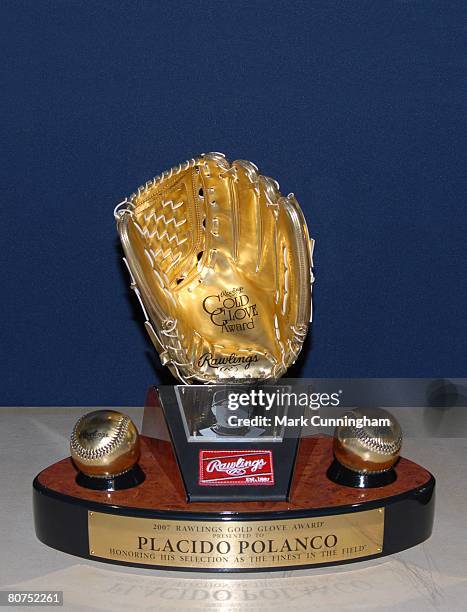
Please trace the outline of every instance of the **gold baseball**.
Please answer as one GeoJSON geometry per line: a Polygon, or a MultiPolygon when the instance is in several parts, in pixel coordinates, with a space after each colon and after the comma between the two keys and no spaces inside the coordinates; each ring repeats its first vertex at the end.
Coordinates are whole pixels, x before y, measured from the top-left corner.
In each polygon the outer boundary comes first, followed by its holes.
{"type": "Polygon", "coordinates": [[[334,432],[333,448],[335,457],[340,464],[355,472],[362,473],[376,473],[388,471],[398,460],[402,443],[402,433],[400,425],[393,415],[385,410],[377,408],[367,409],[356,408],[346,413],[347,418],[356,420],[366,418],[371,420],[382,419],[387,419],[389,424],[381,426],[372,424],[352,425],[339,425],[334,432]]]}
{"type": "Polygon", "coordinates": [[[70,445],[71,456],[74,463],[79,470],[87,476],[100,477],[115,477],[129,470],[137,463],[140,456],[140,445],[138,432],[133,422],[128,416],[114,410],[97,410],[89,413],[81,417],[75,425],[71,436],[70,445]]]}

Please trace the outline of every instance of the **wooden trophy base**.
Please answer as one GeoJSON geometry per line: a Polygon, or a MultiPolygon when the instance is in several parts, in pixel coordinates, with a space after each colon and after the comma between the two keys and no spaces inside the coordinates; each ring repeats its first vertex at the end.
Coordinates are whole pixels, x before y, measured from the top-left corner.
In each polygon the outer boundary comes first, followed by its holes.
{"type": "Polygon", "coordinates": [[[336,484],[328,479],[327,472],[333,461],[332,438],[325,436],[303,438],[300,442],[289,501],[188,502],[173,450],[170,442],[141,436],[142,453],[139,465],[145,476],[144,482],[128,489],[111,491],[92,490],[77,484],[77,471],[69,457],[45,469],[34,480],[34,516],[37,537],[50,547],[81,557],[110,563],[149,568],[220,572],[279,570],[348,563],[392,554],[416,545],[430,536],[433,522],[435,480],[429,471],[402,457],[395,468],[397,480],[382,487],[363,489],[336,484]]]}

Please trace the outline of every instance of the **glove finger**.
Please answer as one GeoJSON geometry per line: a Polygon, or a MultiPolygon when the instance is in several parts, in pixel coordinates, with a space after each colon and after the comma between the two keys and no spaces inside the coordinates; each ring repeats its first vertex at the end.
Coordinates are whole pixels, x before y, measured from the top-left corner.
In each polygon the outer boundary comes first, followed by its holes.
{"type": "Polygon", "coordinates": [[[259,264],[263,236],[259,202],[260,190],[258,168],[251,162],[243,160],[236,160],[232,164],[229,174],[231,181],[232,211],[232,234],[234,241],[234,249],[233,254],[234,260],[239,267],[249,273],[255,272],[259,264]]]}
{"type": "Polygon", "coordinates": [[[277,260],[278,288],[276,318],[276,334],[282,338],[287,338],[286,347],[286,353],[287,357],[286,366],[293,362],[300,349],[305,338],[311,316],[311,299],[312,265],[309,234],[305,219],[297,201],[291,193],[289,196],[281,198],[279,202],[279,211],[277,227],[277,246],[276,250],[277,260]]]}
{"type": "Polygon", "coordinates": [[[203,262],[208,267],[218,267],[224,270],[226,265],[231,265],[237,258],[239,249],[238,238],[238,226],[239,220],[238,197],[232,176],[232,170],[224,156],[216,153],[205,154],[199,165],[201,179],[203,184],[206,242],[206,248],[208,259],[203,262]]]}

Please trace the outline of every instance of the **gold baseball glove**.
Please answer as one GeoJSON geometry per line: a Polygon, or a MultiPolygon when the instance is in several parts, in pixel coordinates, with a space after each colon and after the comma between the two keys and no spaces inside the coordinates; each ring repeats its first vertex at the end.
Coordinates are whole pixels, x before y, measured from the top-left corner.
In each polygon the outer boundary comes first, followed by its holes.
{"type": "Polygon", "coordinates": [[[210,153],[185,162],[150,181],[115,209],[118,230],[125,254],[125,261],[132,278],[132,286],[138,297],[146,318],[146,328],[164,364],[184,383],[237,382],[279,378],[299,355],[311,319],[312,245],[303,214],[293,194],[282,197],[276,181],[258,174],[256,165],[239,159],[231,164],[220,153],[210,153]]]}

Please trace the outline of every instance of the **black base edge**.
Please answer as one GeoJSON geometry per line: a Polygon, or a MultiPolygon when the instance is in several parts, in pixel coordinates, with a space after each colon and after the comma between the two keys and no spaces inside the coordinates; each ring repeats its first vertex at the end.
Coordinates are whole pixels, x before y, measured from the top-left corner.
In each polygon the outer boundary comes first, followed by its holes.
{"type": "Polygon", "coordinates": [[[344,486],[356,488],[378,488],[393,483],[397,478],[396,471],[392,468],[382,473],[358,473],[343,466],[335,459],[327,471],[327,477],[334,483],[344,486]]]}
{"type": "Polygon", "coordinates": [[[135,487],[142,483],[145,479],[145,475],[142,469],[137,465],[136,465],[125,473],[112,477],[91,477],[79,471],[76,477],[76,483],[80,486],[88,489],[100,491],[110,491],[108,492],[123,490],[135,487]]]}

